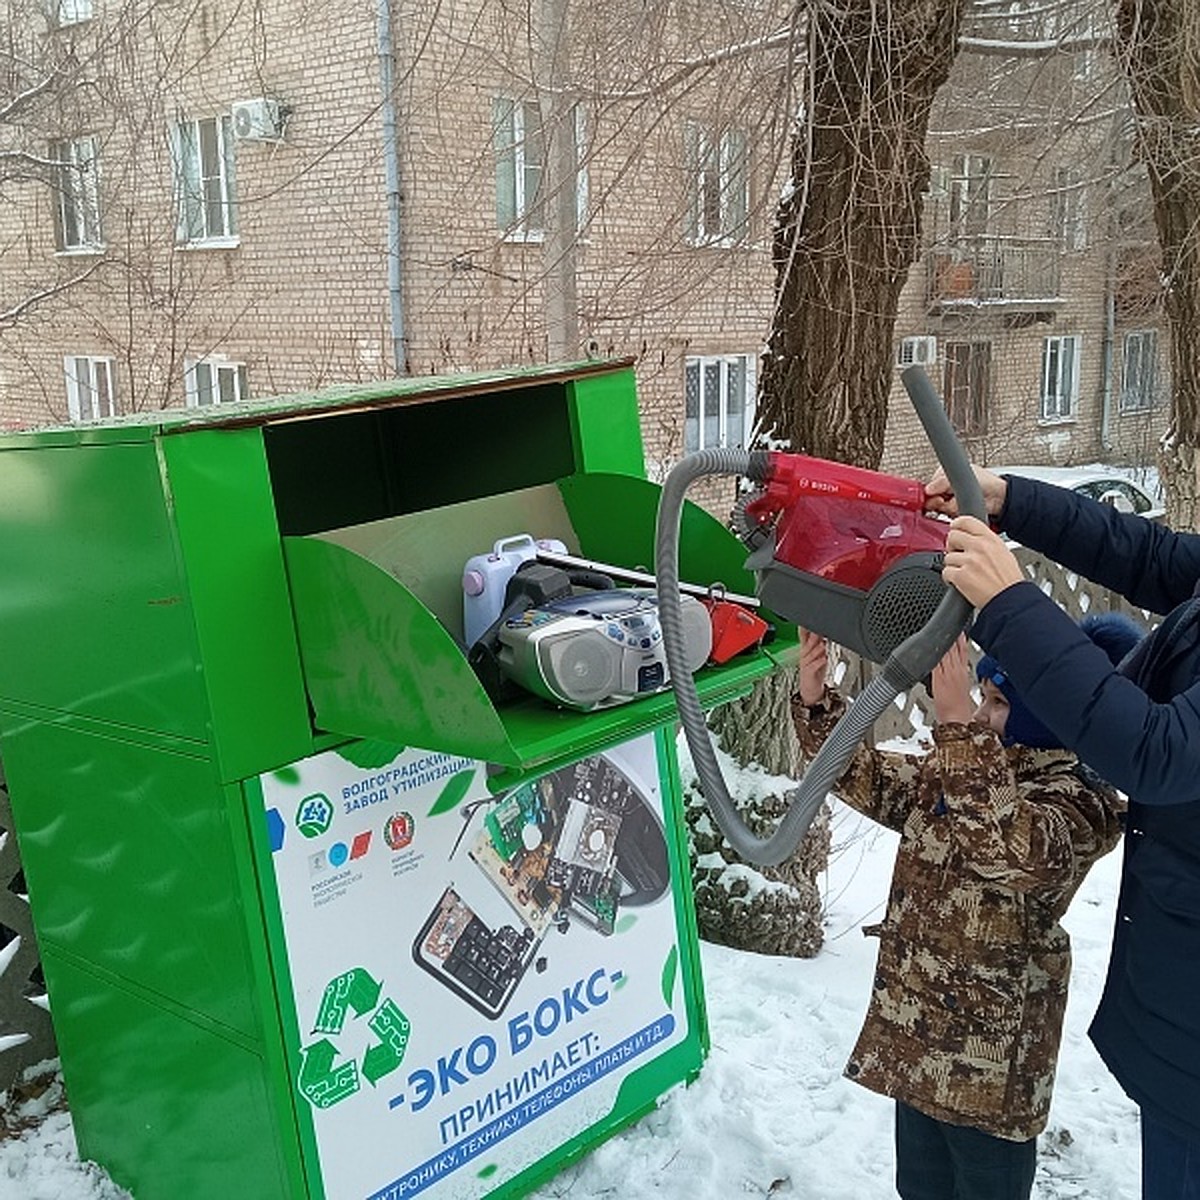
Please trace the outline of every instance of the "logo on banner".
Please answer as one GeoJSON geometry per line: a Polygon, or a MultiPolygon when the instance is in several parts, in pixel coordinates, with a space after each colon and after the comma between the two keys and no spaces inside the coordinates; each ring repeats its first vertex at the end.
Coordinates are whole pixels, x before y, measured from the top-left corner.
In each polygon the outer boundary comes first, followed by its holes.
{"type": "Polygon", "coordinates": [[[369,830],[356,835],[349,847],[343,842],[337,842],[328,849],[328,861],[335,868],[339,868],[347,862],[363,857],[368,851],[372,834],[369,830]]]}
{"type": "Polygon", "coordinates": [[[385,840],[391,850],[398,851],[407,847],[412,841],[416,824],[409,812],[399,812],[391,816],[385,824],[383,832],[385,840]]]}
{"type": "Polygon", "coordinates": [[[307,838],[315,838],[327,832],[331,825],[334,813],[332,804],[324,794],[314,793],[302,800],[297,811],[295,822],[300,833],[307,838]]]}

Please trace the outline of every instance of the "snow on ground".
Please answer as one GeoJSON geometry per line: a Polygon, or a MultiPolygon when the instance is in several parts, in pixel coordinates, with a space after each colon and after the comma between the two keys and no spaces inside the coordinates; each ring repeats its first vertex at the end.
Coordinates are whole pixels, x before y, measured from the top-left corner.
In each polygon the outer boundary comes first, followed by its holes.
{"type": "MultiPolygon", "coordinates": [[[[835,812],[834,848],[827,876],[827,942],[819,957],[807,961],[752,955],[706,944],[701,949],[713,1049],[697,1083],[670,1093],[657,1110],[536,1191],[537,1200],[707,1200],[792,1195],[810,1200],[883,1200],[892,1196],[891,1103],[845,1080],[840,1073],[863,1016],[874,964],[874,941],[862,936],[859,926],[880,916],[896,839],[840,805],[835,812]]],[[[1113,852],[1094,869],[1066,917],[1074,941],[1075,969],[1050,1128],[1042,1139],[1036,1200],[1136,1200],[1139,1158],[1136,1112],[1105,1071],[1085,1035],[1103,981],[1120,858],[1113,852]]],[[[10,1100],[0,1111],[11,1135],[0,1141],[0,1200],[125,1200],[128,1196],[96,1166],[79,1162],[68,1113],[57,1110],[62,1086],[54,1080],[41,1096],[10,1100]]]]}
{"type": "MultiPolygon", "coordinates": [[[[757,956],[704,944],[703,959],[713,1048],[699,1082],[672,1094],[655,1114],[596,1151],[535,1194],[541,1200],[594,1200],[615,1195],[613,1179],[620,1179],[621,1200],[705,1200],[718,1197],[793,1195],[811,1200],[884,1200],[895,1195],[892,1185],[892,1104],[840,1076],[864,1013],[873,971],[875,942],[860,933],[861,924],[880,918],[896,839],[843,807],[835,813],[835,845],[827,880],[828,911],[826,948],[812,961],[757,956]]],[[[1134,1200],[1138,1193],[1139,1152],[1136,1110],[1108,1075],[1085,1035],[1106,967],[1120,856],[1115,852],[1098,864],[1075,900],[1066,922],[1073,936],[1076,963],[1050,1126],[1042,1139],[1036,1200],[1134,1200]]]]}

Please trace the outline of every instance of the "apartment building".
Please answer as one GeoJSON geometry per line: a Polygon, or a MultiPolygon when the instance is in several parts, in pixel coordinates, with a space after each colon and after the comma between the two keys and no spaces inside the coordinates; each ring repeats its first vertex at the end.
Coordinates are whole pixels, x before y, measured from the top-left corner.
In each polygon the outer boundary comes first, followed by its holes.
{"type": "Polygon", "coordinates": [[[48,20],[44,6],[7,0],[21,59],[70,72],[70,86],[46,89],[16,131],[47,171],[5,183],[12,202],[0,208],[0,311],[41,295],[0,337],[0,414],[7,425],[44,424],[182,404],[204,405],[407,373],[444,373],[594,356],[636,359],[650,457],[672,462],[688,447],[744,440],[752,417],[755,369],[770,313],[770,227],[791,88],[782,53],[769,48],[706,65],[707,54],[784,24],[770,4],[716,3],[594,6],[551,0],[526,8],[495,0],[455,0],[438,6],[360,5],[283,0],[251,7],[220,0],[179,7],[138,0],[58,0],[48,20]]]}
{"type": "MultiPolygon", "coordinates": [[[[255,6],[212,0],[177,6],[138,0],[8,0],[10,95],[50,80],[0,134],[31,168],[3,181],[8,203],[0,207],[0,311],[23,310],[0,334],[0,419],[9,427],[48,424],[184,404],[205,405],[409,373],[459,372],[595,355],[635,359],[652,470],[699,446],[741,444],[752,426],[757,361],[770,324],[774,277],[769,245],[797,86],[776,31],[786,27],[789,7],[775,0],[589,5],[577,0],[450,0],[437,6],[275,0],[255,6]]],[[[903,296],[896,359],[929,367],[975,457],[1016,461],[1138,460],[1148,453],[1164,419],[1166,349],[1145,242],[1148,202],[1112,164],[1112,122],[1092,121],[1050,138],[1045,112],[1060,111],[1079,66],[1064,55],[1054,68],[1019,80],[1026,103],[1016,122],[983,115],[981,75],[994,82],[995,60],[962,60],[934,120],[925,248],[903,296]]],[[[924,445],[897,388],[884,466],[925,468],[924,445]]]]}
{"type": "MultiPolygon", "coordinates": [[[[903,294],[897,326],[897,363],[924,363],[940,386],[952,419],[975,459],[982,462],[1077,465],[1094,461],[1151,465],[1168,417],[1170,388],[1169,342],[1161,307],[1159,259],[1145,170],[1132,161],[1132,130],[1125,90],[1110,55],[1093,49],[1034,62],[962,55],[933,115],[927,145],[932,166],[925,216],[924,249],[903,294]]],[[[895,392],[886,455],[895,464],[922,458],[924,442],[899,391],[895,392]]]]}

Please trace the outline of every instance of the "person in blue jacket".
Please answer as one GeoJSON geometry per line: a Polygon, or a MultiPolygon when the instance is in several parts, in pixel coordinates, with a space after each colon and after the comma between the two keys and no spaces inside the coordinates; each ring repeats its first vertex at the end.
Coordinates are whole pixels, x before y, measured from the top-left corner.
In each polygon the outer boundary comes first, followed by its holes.
{"type": "Polygon", "coordinates": [[[1109,971],[1090,1035],[1104,1062],[1141,1111],[1143,1200],[1200,1200],[1200,534],[1180,533],[1052,485],[976,469],[992,526],[1152,613],[1165,614],[1162,623],[1117,666],[1026,576],[1009,548],[988,523],[958,514],[951,489],[941,473],[927,487],[930,509],[953,515],[942,576],[979,610],[970,636],[1000,661],[1027,705],[1064,745],[1129,798],[1124,860],[1109,971]]]}

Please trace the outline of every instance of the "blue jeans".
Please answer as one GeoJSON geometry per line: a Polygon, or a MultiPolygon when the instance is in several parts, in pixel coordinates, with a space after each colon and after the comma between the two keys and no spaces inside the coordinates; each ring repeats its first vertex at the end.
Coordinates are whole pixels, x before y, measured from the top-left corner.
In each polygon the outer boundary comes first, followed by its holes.
{"type": "Polygon", "coordinates": [[[1161,1124],[1143,1110],[1140,1115],[1142,1150],[1142,1200],[1200,1200],[1200,1142],[1187,1139],[1161,1124]]]}
{"type": "Polygon", "coordinates": [[[901,1200],[1029,1200],[1036,1167],[1036,1138],[1021,1142],[1007,1141],[972,1127],[952,1125],[929,1117],[898,1101],[896,1105],[896,1186],[901,1200]]]}

